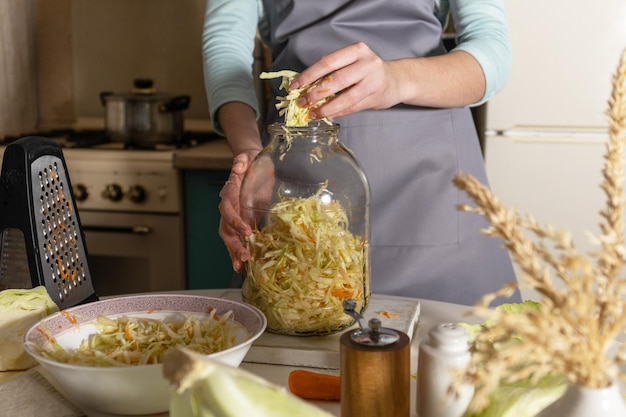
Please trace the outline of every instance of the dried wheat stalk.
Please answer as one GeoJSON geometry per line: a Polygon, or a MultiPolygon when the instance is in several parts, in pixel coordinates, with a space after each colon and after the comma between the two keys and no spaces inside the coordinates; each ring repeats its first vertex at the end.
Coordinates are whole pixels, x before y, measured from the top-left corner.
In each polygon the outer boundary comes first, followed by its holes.
{"type": "Polygon", "coordinates": [[[491,226],[482,232],[502,239],[514,262],[520,267],[522,285],[535,289],[541,296],[539,310],[528,309],[521,313],[510,313],[489,308],[490,302],[498,296],[510,295],[515,288],[512,284],[495,293],[486,295],[472,312],[494,322],[494,326],[484,329],[473,342],[471,363],[463,378],[476,386],[476,393],[470,409],[479,410],[487,405],[490,392],[502,383],[513,382],[530,378],[536,380],[548,375],[564,375],[571,383],[595,387],[607,386],[616,377],[626,378],[618,369],[617,364],[626,362],[626,348],[610,355],[608,351],[614,340],[626,327],[626,280],[619,277],[626,263],[626,252],[624,230],[624,212],[626,204],[623,186],[624,176],[624,151],[626,128],[626,50],[624,50],[612,82],[613,88],[609,103],[609,138],[604,156],[603,181],[600,185],[606,196],[606,207],[601,211],[600,234],[595,240],[598,244],[597,253],[579,254],[567,231],[556,231],[550,225],[542,226],[530,215],[521,216],[516,210],[506,207],[483,185],[470,175],[458,174],[453,183],[474,201],[476,207],[461,205],[460,210],[481,214],[489,220],[491,226]]]}

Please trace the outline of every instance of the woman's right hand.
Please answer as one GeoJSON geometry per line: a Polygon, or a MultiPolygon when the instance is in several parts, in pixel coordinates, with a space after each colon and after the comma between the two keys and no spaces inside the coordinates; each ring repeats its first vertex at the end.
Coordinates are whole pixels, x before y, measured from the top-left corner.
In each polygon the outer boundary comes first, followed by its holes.
{"type": "Polygon", "coordinates": [[[244,176],[254,158],[259,151],[255,150],[241,153],[234,158],[230,175],[223,187],[220,193],[221,200],[219,206],[221,217],[219,227],[219,235],[225,243],[231,259],[234,271],[240,271],[243,265],[249,258],[249,253],[245,245],[245,240],[252,232],[250,225],[242,219],[240,208],[240,191],[244,176]]]}

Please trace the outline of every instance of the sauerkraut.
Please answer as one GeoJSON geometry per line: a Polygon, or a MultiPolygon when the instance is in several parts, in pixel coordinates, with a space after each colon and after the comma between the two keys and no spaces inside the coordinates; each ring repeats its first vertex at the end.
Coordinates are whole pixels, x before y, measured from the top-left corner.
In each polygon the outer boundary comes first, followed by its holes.
{"type": "MultiPolygon", "coordinates": [[[[276,108],[279,112],[279,116],[284,116],[285,122],[285,126],[307,126],[311,120],[309,113],[309,108],[301,107],[296,103],[299,97],[315,87],[320,83],[326,79],[323,78],[318,80],[310,85],[290,90],[289,86],[294,78],[298,75],[298,72],[290,70],[282,70],[275,72],[264,72],[260,74],[260,79],[267,79],[282,78],[280,89],[284,89],[288,94],[285,96],[276,96],[277,101],[276,108]]],[[[317,107],[327,102],[335,96],[331,95],[317,102],[313,107],[317,107]]],[[[328,124],[332,123],[328,118],[320,119],[328,124]]]]}
{"type": "Polygon", "coordinates": [[[357,311],[361,311],[367,302],[366,295],[370,293],[366,287],[368,243],[360,236],[351,233],[347,213],[340,203],[334,200],[323,202],[319,194],[329,192],[322,187],[315,195],[305,198],[283,198],[271,208],[261,229],[254,230],[247,243],[250,254],[246,267],[246,276],[243,288],[244,299],[262,310],[268,321],[268,329],[275,332],[298,334],[323,334],[337,331],[351,324],[354,320],[343,312],[343,300],[350,298],[357,301],[357,311]]]}
{"type": "Polygon", "coordinates": [[[236,342],[236,334],[246,328],[231,319],[231,311],[218,317],[213,309],[207,318],[189,314],[172,314],[162,319],[126,316],[114,318],[99,316],[94,323],[97,331],[82,341],[77,349],[64,348],[51,336],[48,348],[38,350],[43,356],[64,363],[105,367],[152,364],[161,363],[164,354],[178,345],[202,354],[211,354],[232,347],[236,342]]]}

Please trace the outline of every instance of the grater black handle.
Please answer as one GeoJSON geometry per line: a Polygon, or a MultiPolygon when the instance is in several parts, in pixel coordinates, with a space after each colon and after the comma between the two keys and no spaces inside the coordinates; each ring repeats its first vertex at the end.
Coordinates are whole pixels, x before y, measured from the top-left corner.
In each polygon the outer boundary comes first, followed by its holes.
{"type": "Polygon", "coordinates": [[[37,136],[29,136],[20,139],[10,144],[8,148],[13,146],[22,148],[29,161],[33,161],[44,155],[52,155],[62,157],[62,150],[60,145],[56,142],[48,138],[37,136]]]}

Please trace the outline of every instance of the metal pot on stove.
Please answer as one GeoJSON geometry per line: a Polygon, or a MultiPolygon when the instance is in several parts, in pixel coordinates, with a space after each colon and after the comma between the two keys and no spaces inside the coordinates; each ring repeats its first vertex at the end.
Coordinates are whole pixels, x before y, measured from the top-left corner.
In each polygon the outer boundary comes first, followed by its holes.
{"type": "Polygon", "coordinates": [[[151,79],[134,79],[132,91],[124,93],[100,92],[100,99],[105,109],[105,128],[112,141],[128,143],[140,146],[177,142],[183,135],[183,111],[189,107],[190,95],[174,95],[157,92],[151,79]]]}

